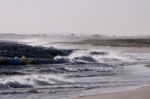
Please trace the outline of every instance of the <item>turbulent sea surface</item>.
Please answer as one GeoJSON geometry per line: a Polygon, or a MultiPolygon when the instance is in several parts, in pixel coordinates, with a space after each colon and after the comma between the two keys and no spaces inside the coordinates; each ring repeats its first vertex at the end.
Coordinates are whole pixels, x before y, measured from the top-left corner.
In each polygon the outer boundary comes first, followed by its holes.
{"type": "MultiPolygon", "coordinates": [[[[69,56],[55,56],[55,60],[63,62],[55,64],[37,65],[33,65],[7,66],[0,65],[0,99],[68,99],[72,97],[83,95],[99,93],[105,93],[124,90],[135,87],[143,86],[149,84],[150,84],[150,71],[149,67],[144,66],[150,63],[150,53],[130,53],[119,51],[108,50],[94,49],[82,49],[78,48],[72,52],[69,56]]],[[[20,42],[23,43],[29,44],[29,42],[20,42]]],[[[30,42],[30,45],[34,43],[36,42],[30,42]]]]}

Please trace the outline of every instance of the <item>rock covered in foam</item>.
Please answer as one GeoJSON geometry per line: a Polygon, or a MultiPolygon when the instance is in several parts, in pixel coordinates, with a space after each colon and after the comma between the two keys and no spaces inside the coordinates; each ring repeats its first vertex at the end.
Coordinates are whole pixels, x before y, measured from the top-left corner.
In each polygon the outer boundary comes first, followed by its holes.
{"type": "Polygon", "coordinates": [[[60,56],[58,56],[54,58],[54,62],[57,63],[69,63],[70,61],[70,59],[66,57],[60,56]]]}

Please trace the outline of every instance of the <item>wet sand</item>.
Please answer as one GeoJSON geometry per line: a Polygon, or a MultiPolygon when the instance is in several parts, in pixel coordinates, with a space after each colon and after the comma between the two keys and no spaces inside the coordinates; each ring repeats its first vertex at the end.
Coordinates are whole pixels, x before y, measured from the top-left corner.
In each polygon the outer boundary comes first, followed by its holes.
{"type": "Polygon", "coordinates": [[[74,98],[72,99],[150,99],[150,87],[145,87],[137,89],[130,91],[122,92],[114,93],[104,94],[98,95],[86,96],[74,98]]]}

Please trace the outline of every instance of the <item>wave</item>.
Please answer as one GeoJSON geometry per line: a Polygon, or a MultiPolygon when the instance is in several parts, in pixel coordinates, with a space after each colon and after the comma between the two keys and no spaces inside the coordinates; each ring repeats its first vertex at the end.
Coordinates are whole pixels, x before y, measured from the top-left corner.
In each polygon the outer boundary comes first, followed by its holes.
{"type": "Polygon", "coordinates": [[[22,44],[16,43],[5,42],[1,42],[0,45],[1,45],[0,54],[1,52],[1,57],[10,57],[7,59],[8,58],[4,59],[3,58],[0,60],[0,64],[9,64],[13,65],[30,64],[42,64],[59,63],[74,63],[78,64],[91,63],[115,63],[124,61],[128,61],[131,60],[127,57],[122,56],[120,53],[111,51],[93,50],[85,50],[77,49],[79,50],[71,49],[58,49],[50,47],[49,48],[43,47],[35,47],[22,44]],[[21,56],[25,56],[25,57],[17,59],[13,59],[15,57],[23,57],[21,56]],[[11,60],[10,58],[11,56],[12,58],[11,60]],[[27,56],[27,60],[26,58],[27,56]]]}
{"type": "Polygon", "coordinates": [[[123,56],[121,53],[113,51],[109,51],[93,50],[74,50],[70,55],[66,56],[59,56],[59,55],[54,58],[55,63],[80,63],[78,64],[83,63],[81,64],[88,63],[108,63],[106,64],[110,63],[112,64],[114,63],[129,62],[131,62],[131,59],[128,57],[123,56]]]}
{"type": "Polygon", "coordinates": [[[40,75],[36,74],[38,75],[33,75],[17,76],[5,77],[0,79],[0,89],[4,89],[15,88],[29,88],[41,86],[45,86],[58,83],[63,83],[65,82],[70,83],[73,81],[69,79],[68,79],[63,76],[57,75],[51,75],[53,74],[49,75],[48,74],[46,75],[47,74],[40,75]]]}

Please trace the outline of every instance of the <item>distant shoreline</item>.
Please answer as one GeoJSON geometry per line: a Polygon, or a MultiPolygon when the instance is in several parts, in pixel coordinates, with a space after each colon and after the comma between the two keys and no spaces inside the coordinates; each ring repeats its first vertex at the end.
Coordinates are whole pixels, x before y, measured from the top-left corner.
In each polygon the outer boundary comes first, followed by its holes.
{"type": "MultiPolygon", "coordinates": [[[[84,49],[91,48],[89,49],[94,48],[103,50],[108,50],[111,49],[109,50],[121,51],[119,50],[129,52],[146,53],[149,53],[150,51],[150,39],[145,39],[141,38],[137,39],[132,38],[130,39],[111,39],[113,38],[109,39],[99,39],[101,38],[97,39],[91,38],[92,39],[84,38],[86,39],[76,41],[72,41],[58,42],[50,42],[53,44],[58,44],[64,47],[65,46],[69,48],[80,48],[84,49]]],[[[75,38],[73,39],[77,39],[79,38],[75,38]]]]}
{"type": "Polygon", "coordinates": [[[119,47],[138,47],[136,48],[141,47],[150,47],[150,39],[142,39],[138,38],[140,39],[86,39],[81,41],[75,42],[71,42],[74,44],[90,44],[94,46],[104,46],[119,47]]]}

